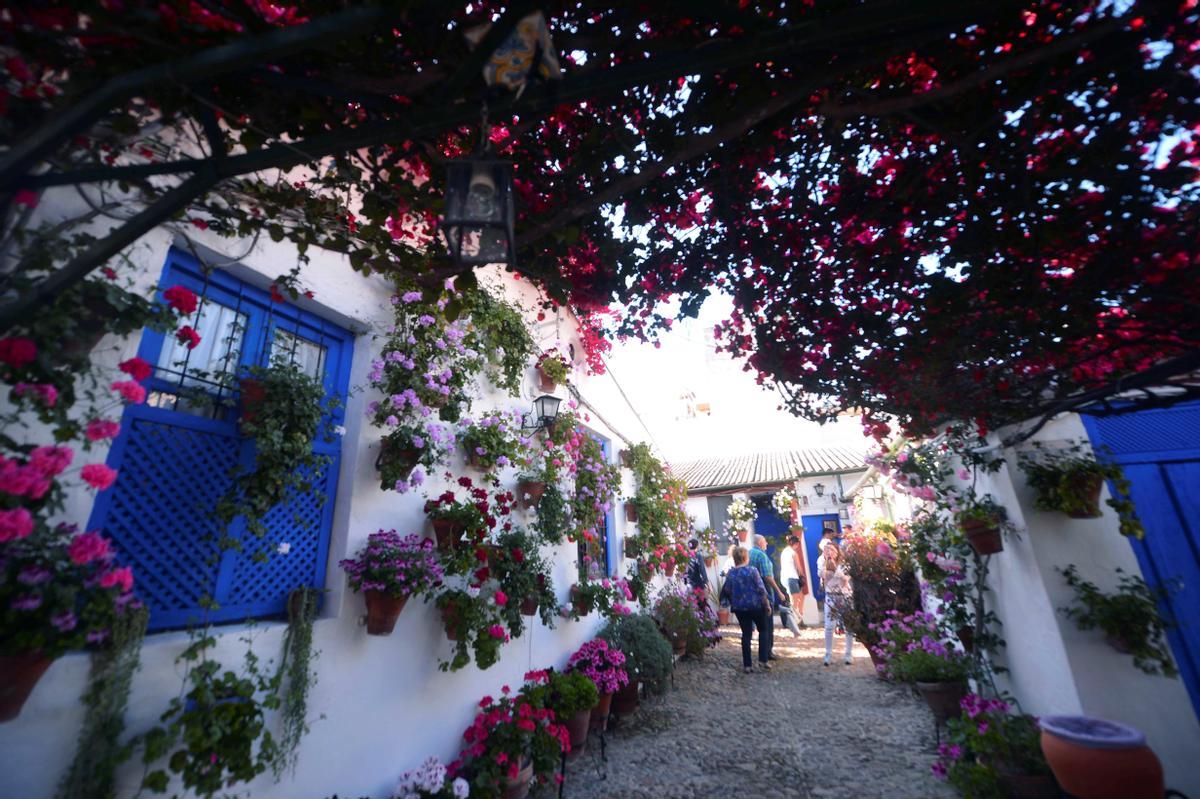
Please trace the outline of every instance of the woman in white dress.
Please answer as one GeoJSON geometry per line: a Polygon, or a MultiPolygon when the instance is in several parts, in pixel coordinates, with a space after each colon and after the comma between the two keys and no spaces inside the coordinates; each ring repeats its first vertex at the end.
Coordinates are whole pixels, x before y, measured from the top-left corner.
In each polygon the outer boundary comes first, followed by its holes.
{"type": "MultiPolygon", "coordinates": [[[[824,613],[825,641],[825,652],[824,665],[829,666],[831,662],[834,626],[840,624],[839,609],[852,601],[852,585],[842,560],[840,550],[836,542],[826,541],[822,555],[818,559],[817,566],[825,592],[824,613]]],[[[846,628],[845,637],[844,664],[851,665],[853,638],[852,633],[846,628]]]]}

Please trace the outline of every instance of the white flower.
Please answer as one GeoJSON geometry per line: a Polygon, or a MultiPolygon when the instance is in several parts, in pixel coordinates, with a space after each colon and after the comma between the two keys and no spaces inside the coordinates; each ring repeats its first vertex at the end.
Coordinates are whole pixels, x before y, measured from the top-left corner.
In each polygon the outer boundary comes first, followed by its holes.
{"type": "Polygon", "coordinates": [[[469,795],[469,784],[462,777],[456,778],[452,784],[453,793],[456,799],[466,799],[469,795]]]}
{"type": "Polygon", "coordinates": [[[480,591],[479,587],[469,585],[466,590],[469,596],[473,598],[477,597],[479,595],[480,591]]]}
{"type": "Polygon", "coordinates": [[[277,547],[277,553],[281,555],[286,555],[290,553],[291,548],[291,544],[287,542],[280,542],[277,547]]]}
{"type": "Polygon", "coordinates": [[[334,433],[339,436],[344,436],[346,433],[346,427],[342,425],[338,425],[333,428],[334,433]]]}

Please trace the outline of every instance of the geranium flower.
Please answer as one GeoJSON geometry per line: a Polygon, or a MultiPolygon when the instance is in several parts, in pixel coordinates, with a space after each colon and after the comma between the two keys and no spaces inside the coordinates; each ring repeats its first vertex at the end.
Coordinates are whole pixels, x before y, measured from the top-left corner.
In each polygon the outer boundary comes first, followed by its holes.
{"type": "Polygon", "coordinates": [[[129,375],[133,379],[139,382],[146,379],[152,374],[153,368],[149,363],[139,357],[135,357],[122,362],[119,366],[119,369],[129,375]]]}
{"type": "Polygon", "coordinates": [[[146,395],[146,389],[137,382],[129,381],[116,381],[109,385],[111,389],[118,392],[127,403],[138,404],[144,402],[146,395]]]}
{"type": "Polygon", "coordinates": [[[104,464],[88,464],[83,467],[81,471],[81,478],[93,488],[100,490],[104,490],[111,486],[117,476],[117,471],[104,464]]]}
{"type": "Polygon", "coordinates": [[[16,337],[0,338],[0,361],[14,368],[20,368],[31,363],[36,359],[37,349],[36,344],[28,338],[16,337]]]}
{"type": "Polygon", "coordinates": [[[73,563],[83,565],[105,557],[110,553],[110,542],[96,531],[92,531],[75,536],[68,547],[68,554],[73,563]]]}
{"type": "Polygon", "coordinates": [[[18,507],[10,510],[0,510],[0,543],[25,538],[31,534],[34,528],[32,514],[25,508],[18,507]]]}
{"type": "Polygon", "coordinates": [[[164,290],[163,297],[171,308],[183,315],[188,316],[195,312],[198,302],[197,294],[179,284],[164,290]]]}
{"type": "Polygon", "coordinates": [[[190,350],[194,349],[201,343],[201,337],[190,325],[183,325],[176,333],[176,339],[190,350]]]}
{"type": "Polygon", "coordinates": [[[85,432],[86,437],[93,442],[114,438],[120,433],[120,424],[116,421],[101,419],[93,419],[88,422],[85,432]]]}
{"type": "Polygon", "coordinates": [[[132,590],[133,584],[133,576],[130,567],[126,566],[111,570],[102,575],[100,579],[100,585],[105,588],[109,588],[119,586],[123,592],[128,592],[132,590]]]}

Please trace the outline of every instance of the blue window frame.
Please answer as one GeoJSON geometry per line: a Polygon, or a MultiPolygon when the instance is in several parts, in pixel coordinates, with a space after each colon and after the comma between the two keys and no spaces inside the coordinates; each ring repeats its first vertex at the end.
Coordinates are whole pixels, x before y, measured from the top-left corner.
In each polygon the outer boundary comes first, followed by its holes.
{"type": "MultiPolygon", "coordinates": [[[[146,382],[147,403],[127,406],[107,463],[119,471],[115,485],[98,496],[88,527],[102,530],[113,539],[123,561],[134,568],[138,594],[151,607],[150,628],[156,630],[286,615],[287,595],[301,586],[323,587],[340,455],[340,439],[316,442],[315,450],[332,458],[324,473],[313,478],[314,491],[272,509],[264,520],[268,532],[262,541],[248,539],[244,549],[218,549],[216,541],[223,534],[240,541],[248,533],[240,516],[224,531],[212,511],[231,486],[236,468],[251,468],[255,456],[253,442],[239,435],[237,402],[193,402],[198,391],[217,399],[236,399],[236,381],[212,380],[213,373],[237,374],[239,367],[268,364],[272,357],[285,356],[322,381],[327,399],[347,395],[353,337],[348,331],[294,306],[272,302],[268,294],[218,269],[206,274],[190,255],[171,250],[160,286],[182,285],[200,295],[200,306],[189,321],[201,334],[201,343],[194,351],[181,347],[172,336],[145,330],[137,355],[156,367],[146,382]],[[263,549],[276,550],[265,563],[253,561],[252,554],[263,549]],[[201,596],[212,596],[219,608],[207,610],[200,606],[201,596]]],[[[342,423],[341,404],[332,409],[329,424],[342,423]]]]}
{"type": "MultiPolygon", "coordinates": [[[[598,564],[603,557],[603,571],[606,576],[616,576],[615,565],[620,560],[620,543],[615,534],[614,514],[611,508],[604,516],[602,529],[597,531],[598,535],[597,540],[589,543],[581,538],[578,542],[578,570],[581,578],[586,577],[584,555],[590,555],[598,564]]],[[[611,441],[590,431],[583,431],[600,444],[606,464],[612,462],[611,441]]]]}

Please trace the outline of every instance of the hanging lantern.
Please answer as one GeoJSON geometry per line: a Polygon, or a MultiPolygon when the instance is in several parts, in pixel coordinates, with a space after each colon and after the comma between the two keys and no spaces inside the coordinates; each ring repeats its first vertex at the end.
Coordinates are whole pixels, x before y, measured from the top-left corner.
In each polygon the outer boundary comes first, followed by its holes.
{"type": "Polygon", "coordinates": [[[450,256],[456,264],[466,266],[493,264],[515,265],[513,166],[511,162],[495,159],[485,151],[470,157],[452,161],[448,164],[445,211],[441,226],[442,236],[450,256]]]}

